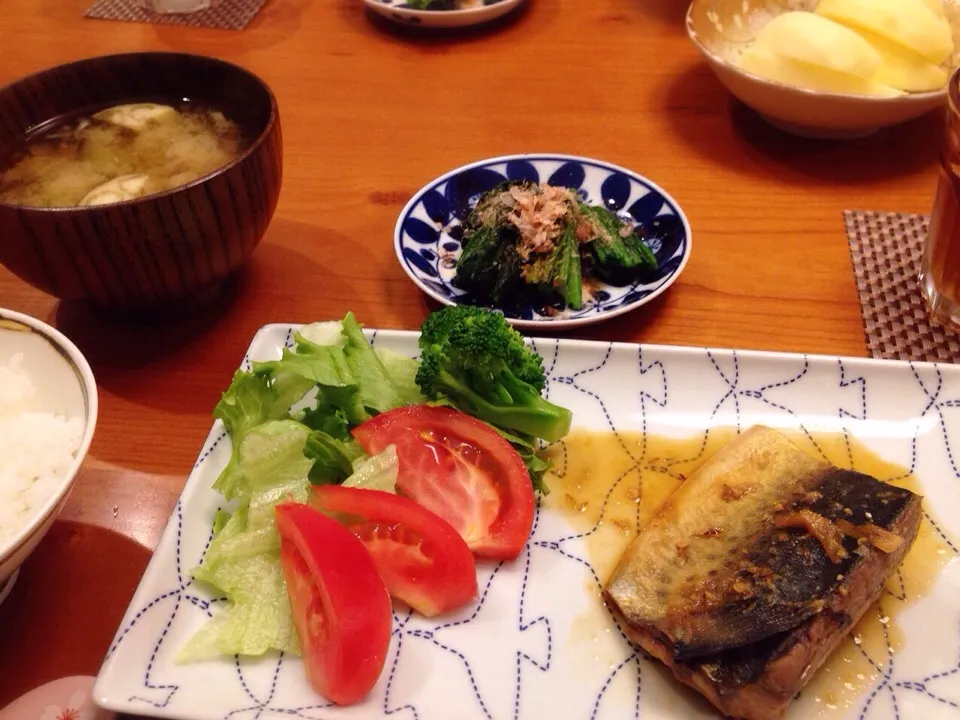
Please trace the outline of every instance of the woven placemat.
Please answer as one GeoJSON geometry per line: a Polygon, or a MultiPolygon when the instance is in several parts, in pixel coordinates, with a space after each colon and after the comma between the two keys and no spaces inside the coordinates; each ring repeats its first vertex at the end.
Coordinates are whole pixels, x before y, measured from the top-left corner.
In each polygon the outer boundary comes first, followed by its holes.
{"type": "Polygon", "coordinates": [[[157,14],[143,7],[136,0],[97,0],[83,15],[90,18],[222,29],[241,30],[247,26],[267,0],[224,0],[213,8],[188,14],[157,14]]]}
{"type": "Polygon", "coordinates": [[[844,214],[846,228],[854,268],[868,348],[873,357],[911,361],[960,362],[960,334],[930,324],[917,277],[929,220],[924,215],[847,210],[844,214]]]}

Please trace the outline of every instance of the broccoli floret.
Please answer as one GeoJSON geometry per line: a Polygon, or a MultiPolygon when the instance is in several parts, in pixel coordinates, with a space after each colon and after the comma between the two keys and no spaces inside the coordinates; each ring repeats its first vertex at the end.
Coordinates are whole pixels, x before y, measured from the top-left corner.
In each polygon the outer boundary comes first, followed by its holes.
{"type": "Polygon", "coordinates": [[[498,428],[551,441],[559,440],[569,432],[572,416],[571,411],[548,402],[540,395],[546,382],[541,357],[524,343],[523,337],[507,324],[502,315],[472,306],[454,306],[439,310],[430,315],[422,326],[420,342],[421,358],[416,380],[424,395],[433,400],[448,400],[456,407],[498,428]]]}
{"type": "Polygon", "coordinates": [[[597,236],[587,244],[594,271],[599,278],[613,285],[623,285],[630,284],[645,273],[657,269],[658,263],[654,254],[629,226],[604,207],[581,205],[581,213],[590,220],[597,231],[597,236]]]}
{"type": "MultiPolygon", "coordinates": [[[[472,306],[448,306],[432,313],[421,326],[420,347],[423,352],[441,352],[454,359],[472,372],[492,376],[497,374],[507,366],[517,378],[533,386],[538,393],[544,388],[545,380],[541,357],[526,345],[523,336],[508,325],[502,314],[472,306]]],[[[421,373],[418,372],[418,384],[423,388],[421,373]]]]}

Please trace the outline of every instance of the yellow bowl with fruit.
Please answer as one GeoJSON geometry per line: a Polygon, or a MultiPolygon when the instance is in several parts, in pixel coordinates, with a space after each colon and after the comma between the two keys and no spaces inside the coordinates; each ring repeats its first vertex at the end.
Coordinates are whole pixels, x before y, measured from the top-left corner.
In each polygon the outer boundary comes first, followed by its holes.
{"type": "Polygon", "coordinates": [[[686,17],[687,31],[720,80],[732,94],[777,127],[799,136],[834,138],[856,137],[913,119],[946,105],[946,87],[960,52],[960,0],[693,0],[686,17]]]}

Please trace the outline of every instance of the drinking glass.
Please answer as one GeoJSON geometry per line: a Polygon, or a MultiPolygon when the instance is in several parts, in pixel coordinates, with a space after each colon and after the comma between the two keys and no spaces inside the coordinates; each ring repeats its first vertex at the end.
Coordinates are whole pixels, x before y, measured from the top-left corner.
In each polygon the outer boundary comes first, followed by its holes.
{"type": "Polygon", "coordinates": [[[948,83],[948,103],[946,123],[946,134],[941,151],[939,169],[939,178],[919,275],[920,287],[934,324],[960,330],[960,69],[953,74],[948,83]]]}

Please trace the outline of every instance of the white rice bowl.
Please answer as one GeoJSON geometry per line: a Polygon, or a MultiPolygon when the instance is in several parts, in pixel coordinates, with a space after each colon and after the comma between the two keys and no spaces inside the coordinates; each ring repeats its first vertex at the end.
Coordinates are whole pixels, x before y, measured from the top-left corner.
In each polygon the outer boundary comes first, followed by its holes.
{"type": "Polygon", "coordinates": [[[23,528],[31,524],[50,498],[57,493],[70,471],[81,445],[84,433],[84,420],[79,417],[67,417],[44,411],[39,407],[37,388],[23,362],[23,353],[17,353],[7,363],[0,363],[0,548],[6,547],[23,528]]]}

